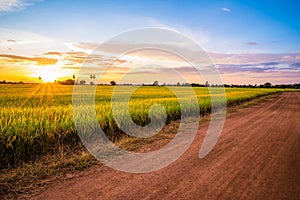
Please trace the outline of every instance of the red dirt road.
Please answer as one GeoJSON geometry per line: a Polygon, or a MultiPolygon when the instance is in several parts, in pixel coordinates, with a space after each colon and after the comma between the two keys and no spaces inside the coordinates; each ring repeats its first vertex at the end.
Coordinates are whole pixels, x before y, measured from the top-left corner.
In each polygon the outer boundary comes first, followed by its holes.
{"type": "Polygon", "coordinates": [[[300,199],[300,92],[284,93],[259,105],[241,109],[237,112],[229,114],[226,119],[225,126],[218,142],[212,151],[203,159],[198,159],[198,153],[208,126],[208,122],[201,124],[197,136],[192,145],[185,154],[169,166],[158,171],[144,174],[133,174],[116,171],[100,164],[80,173],[75,177],[52,184],[43,192],[31,198],[36,199],[300,199]]]}

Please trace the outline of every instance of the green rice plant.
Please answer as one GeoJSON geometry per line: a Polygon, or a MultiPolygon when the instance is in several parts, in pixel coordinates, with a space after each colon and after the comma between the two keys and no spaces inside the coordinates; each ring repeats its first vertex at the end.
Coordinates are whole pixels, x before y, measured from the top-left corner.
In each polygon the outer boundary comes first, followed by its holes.
{"type": "MultiPolygon", "coordinates": [[[[0,168],[4,168],[10,165],[18,165],[20,162],[33,160],[39,156],[49,153],[56,153],[62,150],[65,145],[77,145],[80,141],[73,121],[72,104],[72,97],[73,87],[55,84],[26,84],[22,85],[0,85],[0,155],[1,161],[0,168]]],[[[173,120],[180,119],[181,115],[180,105],[176,96],[168,87],[159,87],[143,86],[135,90],[130,99],[129,105],[130,115],[133,121],[140,126],[144,126],[150,123],[149,110],[153,105],[157,104],[161,105],[165,109],[167,116],[167,123],[173,120]]],[[[107,135],[110,140],[115,141],[119,140],[126,135],[117,125],[112,114],[111,103],[112,95],[114,90],[114,86],[98,86],[96,91],[95,100],[95,106],[98,119],[100,125],[107,135]]],[[[226,88],[227,105],[231,105],[243,102],[253,98],[273,93],[280,91],[276,89],[229,88],[226,88]]],[[[199,87],[194,89],[199,102],[200,114],[205,114],[211,112],[211,101],[208,89],[199,87]]],[[[173,87],[172,90],[180,90],[183,94],[187,91],[185,87],[173,87]]],[[[216,96],[220,95],[217,89],[211,89],[212,95],[216,96]]],[[[121,86],[124,93],[132,86],[121,86]]],[[[190,98],[187,93],[183,100],[188,102],[190,98]]],[[[92,86],[80,86],[88,89],[92,86]]],[[[185,109],[195,109],[191,106],[185,109]]]]}

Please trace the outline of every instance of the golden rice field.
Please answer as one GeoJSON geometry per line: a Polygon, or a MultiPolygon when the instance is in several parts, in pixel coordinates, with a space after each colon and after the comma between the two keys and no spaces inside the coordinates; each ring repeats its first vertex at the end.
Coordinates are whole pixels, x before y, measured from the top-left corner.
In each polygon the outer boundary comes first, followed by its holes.
{"type": "MultiPolygon", "coordinates": [[[[23,161],[31,160],[43,154],[58,152],[63,145],[75,145],[80,143],[73,120],[72,105],[72,97],[73,87],[55,84],[26,84],[22,85],[0,85],[0,151],[1,163],[0,168],[4,168],[10,165],[15,165],[23,161]]],[[[167,122],[173,120],[180,119],[180,105],[175,95],[167,87],[161,87],[143,86],[136,90],[131,97],[130,102],[130,115],[135,123],[142,126],[148,124],[150,120],[149,115],[149,108],[154,104],[159,104],[163,105],[167,113],[167,122]]],[[[114,87],[112,86],[98,86],[97,88],[95,101],[98,120],[101,126],[105,131],[109,138],[114,141],[118,140],[125,135],[119,130],[112,116],[111,109],[111,97],[114,87]]],[[[252,98],[281,91],[277,89],[230,88],[226,88],[227,105],[243,102],[252,98]]],[[[194,87],[197,97],[201,114],[210,113],[210,95],[207,88],[194,87]]],[[[185,90],[185,87],[178,87],[176,89],[185,90]]],[[[123,86],[125,91],[131,86],[123,86]]],[[[88,88],[91,86],[80,86],[88,88]]]]}

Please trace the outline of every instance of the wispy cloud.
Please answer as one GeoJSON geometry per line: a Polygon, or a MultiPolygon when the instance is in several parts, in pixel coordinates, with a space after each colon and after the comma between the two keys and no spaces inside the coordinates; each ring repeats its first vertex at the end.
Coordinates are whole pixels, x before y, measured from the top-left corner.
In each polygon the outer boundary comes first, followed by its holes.
{"type": "Polygon", "coordinates": [[[29,6],[33,5],[34,3],[42,1],[43,0],[0,0],[0,12],[7,12],[18,11],[27,8],[29,6]]]}
{"type": "Polygon", "coordinates": [[[247,42],[244,44],[252,46],[257,46],[259,44],[255,42],[247,42]]]}
{"type": "Polygon", "coordinates": [[[289,65],[290,67],[294,68],[298,68],[300,72],[300,63],[293,63],[289,65]]]}
{"type": "Polygon", "coordinates": [[[265,62],[263,63],[276,62],[295,63],[299,62],[300,58],[300,53],[277,54],[227,54],[213,53],[209,53],[209,54],[212,58],[215,64],[238,64],[236,65],[243,64],[255,64],[265,62]]]}
{"type": "Polygon", "coordinates": [[[224,7],[222,7],[221,10],[225,12],[231,12],[231,9],[224,7]]]}

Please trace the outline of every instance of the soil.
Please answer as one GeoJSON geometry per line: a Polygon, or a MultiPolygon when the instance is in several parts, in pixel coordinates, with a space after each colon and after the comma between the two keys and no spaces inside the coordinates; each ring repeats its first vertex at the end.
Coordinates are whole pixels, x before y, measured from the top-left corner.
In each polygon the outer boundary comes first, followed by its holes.
{"type": "Polygon", "coordinates": [[[84,171],[68,175],[65,179],[57,181],[47,186],[45,190],[34,196],[28,198],[33,199],[161,199],[289,199],[300,199],[300,92],[287,92],[260,104],[241,109],[228,115],[220,138],[213,150],[204,159],[199,159],[198,154],[210,122],[201,123],[196,138],[188,150],[176,161],[170,165],[158,171],[141,174],[127,173],[115,170],[100,164],[94,166],[84,171]]]}

